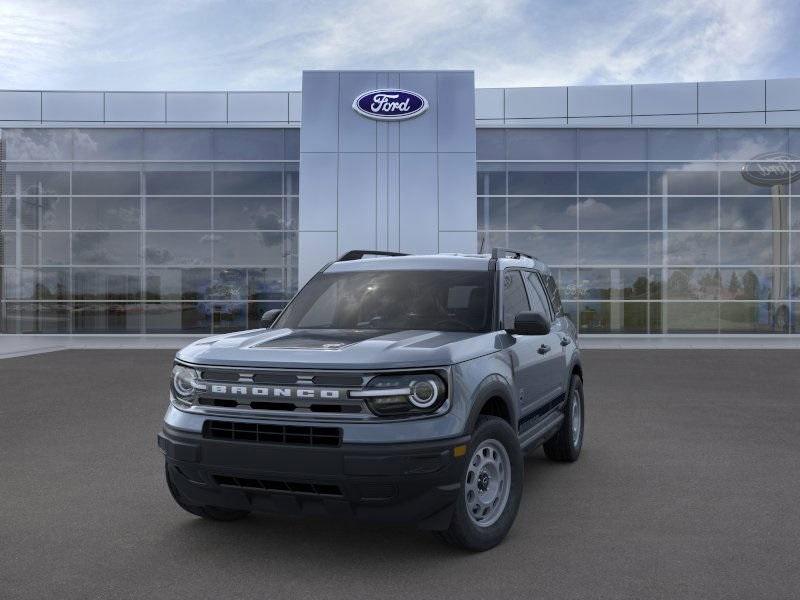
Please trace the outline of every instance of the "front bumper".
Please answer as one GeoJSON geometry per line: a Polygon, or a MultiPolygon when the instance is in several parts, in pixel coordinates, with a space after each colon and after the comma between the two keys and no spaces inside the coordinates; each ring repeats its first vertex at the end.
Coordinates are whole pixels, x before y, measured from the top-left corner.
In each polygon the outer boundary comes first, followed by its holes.
{"type": "Polygon", "coordinates": [[[165,425],[158,437],[158,445],[164,454],[172,478],[181,495],[192,504],[217,506],[232,509],[329,516],[390,523],[416,524],[427,529],[445,529],[450,521],[455,500],[460,490],[465,458],[454,456],[454,447],[469,443],[469,436],[424,443],[360,444],[344,443],[336,448],[211,439],[165,425]]]}

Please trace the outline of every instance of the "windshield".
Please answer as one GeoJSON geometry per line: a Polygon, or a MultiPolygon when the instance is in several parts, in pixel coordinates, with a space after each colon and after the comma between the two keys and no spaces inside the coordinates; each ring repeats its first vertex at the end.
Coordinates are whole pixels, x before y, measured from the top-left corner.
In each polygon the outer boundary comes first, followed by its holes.
{"type": "Polygon", "coordinates": [[[274,328],[342,329],[421,330],[484,332],[491,330],[492,318],[491,275],[489,271],[435,271],[393,270],[389,271],[364,271],[322,274],[311,280],[288,306],[275,324],[274,328]]]}

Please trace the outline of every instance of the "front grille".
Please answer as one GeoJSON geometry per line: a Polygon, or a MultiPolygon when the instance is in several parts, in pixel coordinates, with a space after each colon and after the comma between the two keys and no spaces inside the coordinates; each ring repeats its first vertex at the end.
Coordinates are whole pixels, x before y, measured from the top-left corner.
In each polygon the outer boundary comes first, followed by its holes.
{"type": "Polygon", "coordinates": [[[362,402],[338,403],[307,403],[303,405],[293,402],[251,401],[243,401],[227,398],[215,398],[201,397],[197,400],[199,405],[223,408],[247,409],[288,412],[298,411],[316,413],[327,413],[358,414],[364,412],[362,402]]]}
{"type": "Polygon", "coordinates": [[[275,480],[268,480],[218,475],[214,475],[213,478],[216,484],[225,487],[232,487],[241,488],[247,490],[257,490],[271,492],[279,492],[301,494],[309,494],[313,495],[343,497],[342,491],[338,485],[322,483],[294,482],[275,480]]]}
{"type": "Polygon", "coordinates": [[[214,420],[205,422],[203,434],[206,438],[265,443],[316,446],[332,446],[337,447],[341,445],[342,432],[341,428],[327,427],[282,425],[271,424],[218,421],[214,420]]]}

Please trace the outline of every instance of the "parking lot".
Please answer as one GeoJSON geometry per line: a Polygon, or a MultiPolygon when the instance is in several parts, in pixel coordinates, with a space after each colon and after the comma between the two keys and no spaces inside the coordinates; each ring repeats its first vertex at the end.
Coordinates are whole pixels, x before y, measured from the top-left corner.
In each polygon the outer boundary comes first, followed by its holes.
{"type": "Polygon", "coordinates": [[[164,410],[172,350],[74,350],[0,360],[0,598],[19,598],[523,598],[797,598],[800,579],[800,350],[586,350],[587,435],[581,460],[571,465],[550,463],[539,450],[526,459],[524,499],[515,526],[504,544],[485,554],[469,554],[452,549],[425,532],[401,528],[350,524],[328,520],[257,516],[236,523],[213,523],[197,519],[177,508],[168,493],[155,437],[164,410]]]}

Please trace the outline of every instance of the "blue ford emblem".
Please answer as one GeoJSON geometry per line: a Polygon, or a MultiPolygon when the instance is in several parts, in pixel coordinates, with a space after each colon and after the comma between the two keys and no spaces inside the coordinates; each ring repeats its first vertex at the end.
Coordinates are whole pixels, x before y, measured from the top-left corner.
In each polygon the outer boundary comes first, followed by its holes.
{"type": "Polygon", "coordinates": [[[800,157],[780,152],[771,152],[756,156],[745,164],[742,168],[742,176],[752,184],[762,186],[770,186],[790,183],[800,179],[800,157]]]}
{"type": "Polygon", "coordinates": [[[370,90],[358,96],[353,103],[353,109],[365,117],[381,120],[401,120],[411,118],[421,114],[428,108],[428,102],[423,96],[406,90],[394,89],[370,90]]]}

